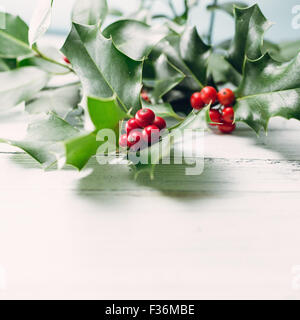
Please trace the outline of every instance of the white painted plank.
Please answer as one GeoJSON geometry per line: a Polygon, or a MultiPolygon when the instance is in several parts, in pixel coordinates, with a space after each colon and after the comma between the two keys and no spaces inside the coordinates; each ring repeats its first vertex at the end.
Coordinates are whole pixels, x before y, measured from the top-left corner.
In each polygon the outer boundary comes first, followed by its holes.
{"type": "Polygon", "coordinates": [[[87,169],[81,173],[71,170],[44,172],[27,156],[2,154],[0,158],[1,175],[0,180],[0,244],[0,263],[7,271],[7,289],[0,292],[0,297],[9,298],[195,298],[299,298],[299,292],[292,290],[293,277],[292,268],[300,263],[299,162],[279,161],[207,159],[205,173],[199,178],[184,177],[181,170],[176,170],[176,176],[170,175],[174,169],[166,167],[160,172],[160,183],[152,185],[145,178],[135,183],[126,167],[101,168],[92,161],[87,169]],[[92,168],[97,172],[90,176],[92,168]],[[178,190],[175,185],[182,186],[178,190]]]}

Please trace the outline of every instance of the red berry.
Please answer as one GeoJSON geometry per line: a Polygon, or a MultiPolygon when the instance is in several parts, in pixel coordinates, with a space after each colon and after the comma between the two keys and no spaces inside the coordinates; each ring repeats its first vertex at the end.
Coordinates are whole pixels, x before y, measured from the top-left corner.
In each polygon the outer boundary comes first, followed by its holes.
{"type": "Polygon", "coordinates": [[[195,92],[191,97],[190,101],[191,103],[192,108],[198,110],[202,109],[205,105],[205,104],[202,99],[201,96],[200,92],[195,92]]]}
{"type": "Polygon", "coordinates": [[[223,109],[222,114],[222,118],[224,122],[231,124],[234,122],[234,109],[231,107],[227,107],[223,109]]]}
{"type": "Polygon", "coordinates": [[[223,133],[227,133],[227,134],[231,133],[235,130],[236,126],[233,122],[233,124],[225,123],[223,124],[218,126],[218,129],[223,133]]]}
{"type": "Polygon", "coordinates": [[[225,107],[230,106],[234,103],[235,99],[235,95],[233,91],[228,88],[224,88],[219,92],[217,97],[218,97],[219,102],[225,107]]]}
{"type": "Polygon", "coordinates": [[[203,88],[200,94],[202,101],[206,104],[214,104],[217,100],[217,92],[215,88],[208,86],[203,88]]]}
{"type": "Polygon", "coordinates": [[[125,134],[121,136],[119,140],[119,146],[122,148],[126,148],[128,146],[128,142],[127,135],[125,134]]]}
{"type": "Polygon", "coordinates": [[[140,128],[135,118],[133,118],[129,120],[126,124],[126,131],[128,135],[132,130],[138,129],[140,128]]]}
{"type": "Polygon", "coordinates": [[[153,125],[149,125],[151,126],[147,126],[143,131],[143,137],[144,141],[148,141],[148,143],[155,143],[159,141],[160,134],[160,130],[157,126],[153,125]]]}
{"type": "Polygon", "coordinates": [[[142,130],[140,130],[136,129],[136,130],[130,132],[130,134],[128,136],[128,146],[129,148],[133,148],[138,142],[143,142],[141,141],[143,138],[143,134],[142,130]]]}
{"type": "Polygon", "coordinates": [[[148,126],[153,124],[155,117],[155,113],[151,110],[146,108],[138,111],[135,117],[138,125],[143,128],[147,127],[148,126]]]}
{"type": "Polygon", "coordinates": [[[147,93],[143,91],[141,94],[142,99],[147,102],[151,102],[151,101],[147,93]]]}
{"type": "Polygon", "coordinates": [[[155,117],[155,119],[153,123],[153,125],[157,126],[160,130],[164,130],[167,126],[166,122],[163,118],[159,117],[155,117]]]}
{"type": "Polygon", "coordinates": [[[63,59],[67,64],[71,64],[71,63],[67,57],[65,56],[64,55],[63,59]]]}
{"type": "Polygon", "coordinates": [[[217,110],[210,110],[209,113],[210,118],[213,123],[210,123],[210,125],[215,126],[219,123],[222,123],[222,117],[219,111],[217,110]]]}

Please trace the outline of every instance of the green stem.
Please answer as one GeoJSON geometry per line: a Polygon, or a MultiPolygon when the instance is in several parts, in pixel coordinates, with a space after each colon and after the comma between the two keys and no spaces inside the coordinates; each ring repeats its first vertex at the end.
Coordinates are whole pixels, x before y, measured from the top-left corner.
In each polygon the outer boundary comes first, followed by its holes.
{"type": "Polygon", "coordinates": [[[39,50],[37,47],[35,47],[32,49],[36,52],[37,56],[44,60],[57,65],[64,68],[68,69],[70,72],[74,72],[74,70],[69,66],[65,64],[59,62],[49,57],[48,57],[41,52],[39,50]]]}
{"type": "MultiPolygon", "coordinates": [[[[210,22],[208,37],[208,44],[211,45],[212,43],[214,29],[215,19],[215,10],[212,10],[210,22]]],[[[218,0],[214,0],[213,5],[213,6],[217,6],[218,2],[218,0]]]]}

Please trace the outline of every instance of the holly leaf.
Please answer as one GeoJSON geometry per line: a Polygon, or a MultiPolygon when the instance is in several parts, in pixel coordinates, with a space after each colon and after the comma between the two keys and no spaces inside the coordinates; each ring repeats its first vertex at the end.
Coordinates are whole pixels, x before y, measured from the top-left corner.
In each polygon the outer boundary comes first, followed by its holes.
{"type": "Polygon", "coordinates": [[[254,61],[247,59],[245,65],[244,76],[241,84],[236,93],[238,98],[236,105],[236,121],[242,121],[246,123],[258,133],[262,127],[267,130],[268,123],[271,117],[280,116],[289,119],[294,118],[300,120],[300,75],[299,71],[300,65],[300,53],[291,61],[287,63],[276,62],[267,52],[264,56],[254,61]]]}
{"type": "Polygon", "coordinates": [[[51,16],[52,10],[53,0],[39,0],[37,6],[32,17],[29,28],[29,42],[30,46],[31,46],[39,40],[46,32],[50,26],[51,22],[51,16]]]}
{"type": "Polygon", "coordinates": [[[80,79],[83,87],[84,95],[89,96],[105,98],[110,98],[114,95],[126,113],[131,109],[135,111],[141,108],[140,94],[142,86],[142,77],[143,61],[135,61],[130,58],[118,50],[111,39],[106,39],[101,33],[97,26],[85,26],[74,23],[72,30],[62,50],[72,63],[73,67],[80,79]]]}
{"type": "Polygon", "coordinates": [[[33,53],[29,45],[28,38],[28,27],[24,21],[20,18],[18,16],[14,16],[10,14],[5,14],[5,29],[0,29],[0,57],[3,58],[12,59],[27,55],[33,53]]]}
{"type": "Polygon", "coordinates": [[[106,0],[76,0],[74,7],[73,6],[72,19],[73,21],[79,24],[88,25],[97,25],[100,23],[102,24],[106,17],[108,13],[108,9],[107,2],[106,0]]]}
{"type": "Polygon", "coordinates": [[[216,53],[214,53],[210,55],[209,60],[209,65],[208,69],[213,78],[215,83],[220,84],[221,84],[231,83],[238,87],[241,82],[242,77],[241,74],[236,71],[233,67],[226,59],[223,55],[216,53]]]}
{"type": "Polygon", "coordinates": [[[195,27],[187,27],[182,35],[174,34],[169,36],[157,46],[156,51],[163,53],[167,56],[168,60],[185,75],[185,80],[180,84],[189,90],[194,91],[201,89],[207,84],[207,75],[208,59],[212,49],[204,43],[200,37],[195,27]]]}
{"type": "Polygon", "coordinates": [[[88,97],[88,110],[92,121],[94,125],[97,130],[106,129],[118,129],[118,125],[120,120],[122,120],[126,117],[126,113],[122,110],[115,96],[107,99],[101,99],[93,97],[88,97]]]}
{"type": "Polygon", "coordinates": [[[234,8],[235,22],[235,36],[228,51],[228,55],[227,59],[234,67],[239,73],[242,73],[243,69],[244,62],[246,57],[253,60],[258,59],[262,54],[263,44],[263,40],[265,32],[269,29],[272,23],[268,21],[262,13],[258,5],[256,4],[250,7],[242,9],[236,7],[234,8]]]}
{"type": "Polygon", "coordinates": [[[39,92],[35,97],[26,103],[25,109],[29,114],[54,113],[64,120],[70,119],[70,114],[73,110],[77,108],[81,100],[80,89],[80,84],[71,84],[60,88],[50,89],[44,90],[39,92]]]}
{"type": "Polygon", "coordinates": [[[118,102],[114,97],[110,99],[100,99],[89,97],[87,104],[91,119],[95,126],[95,130],[91,132],[82,131],[67,122],[57,115],[52,113],[43,116],[28,127],[27,137],[23,141],[3,140],[0,141],[17,147],[23,150],[35,159],[45,168],[53,165],[57,163],[59,168],[67,164],[72,166],[80,170],[84,167],[91,157],[95,155],[98,148],[103,142],[97,140],[97,132],[102,129],[110,129],[114,130],[117,136],[119,129],[118,122],[126,116],[118,104],[118,102]]]}
{"type": "Polygon", "coordinates": [[[8,140],[3,140],[0,142],[4,142],[21,149],[27,153],[45,168],[55,164],[62,157],[63,149],[63,145],[58,146],[63,141],[67,141],[72,138],[80,135],[80,131],[70,125],[56,115],[46,115],[39,119],[28,126],[27,135],[24,140],[20,141],[8,140]]]}
{"type": "Polygon", "coordinates": [[[221,4],[211,5],[207,6],[207,9],[211,11],[212,10],[220,10],[228,14],[233,17],[234,17],[234,8],[236,7],[241,8],[245,8],[249,6],[245,3],[241,2],[227,2],[221,4]]]}
{"type": "Polygon", "coordinates": [[[97,132],[102,129],[110,129],[114,131],[117,137],[119,133],[119,121],[124,119],[125,115],[123,111],[120,107],[115,96],[109,99],[101,99],[92,97],[88,97],[87,100],[88,110],[92,121],[96,129],[95,131],[74,138],[64,142],[66,152],[65,157],[65,163],[71,165],[80,170],[84,167],[91,157],[95,155],[99,147],[104,141],[97,141],[97,132]]]}
{"type": "Polygon", "coordinates": [[[0,81],[1,85],[0,92],[0,104],[1,108],[8,108],[13,107],[24,101],[28,101],[30,99],[46,85],[49,79],[47,73],[41,70],[34,67],[26,67],[4,72],[0,72],[0,81]]]}
{"type": "Polygon", "coordinates": [[[178,84],[182,82],[185,76],[181,71],[169,62],[166,56],[163,54],[153,61],[154,75],[153,82],[154,86],[152,94],[153,99],[157,104],[161,98],[167,93],[177,86],[178,84]]]}
{"type": "Polygon", "coordinates": [[[148,57],[152,50],[154,46],[162,40],[169,32],[168,28],[161,26],[156,26],[152,27],[140,21],[132,20],[121,20],[114,23],[109,26],[103,31],[103,35],[107,38],[111,37],[116,47],[122,52],[134,60],[140,61],[148,57]]]}

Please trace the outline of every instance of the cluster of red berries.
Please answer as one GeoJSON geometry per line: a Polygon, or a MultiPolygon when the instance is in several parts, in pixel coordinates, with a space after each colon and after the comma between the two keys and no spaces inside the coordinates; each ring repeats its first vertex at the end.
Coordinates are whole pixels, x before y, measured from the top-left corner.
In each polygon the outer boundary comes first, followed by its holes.
{"type": "Polygon", "coordinates": [[[120,137],[119,143],[120,147],[125,148],[129,148],[134,149],[135,144],[139,143],[139,149],[141,146],[146,146],[150,145],[159,141],[160,136],[160,132],[167,127],[166,121],[162,117],[157,117],[153,111],[149,109],[145,108],[140,110],[136,113],[135,118],[130,119],[126,124],[126,133],[120,137]]]}
{"type": "Polygon", "coordinates": [[[214,87],[207,86],[199,92],[194,93],[191,97],[191,105],[194,109],[199,110],[203,109],[206,105],[211,104],[211,109],[209,112],[211,122],[212,120],[211,126],[217,126],[219,130],[223,133],[230,133],[234,131],[236,127],[234,120],[234,110],[232,106],[235,100],[235,96],[233,91],[227,88],[222,89],[219,93],[214,87]],[[219,105],[215,106],[217,102],[219,105]]]}

